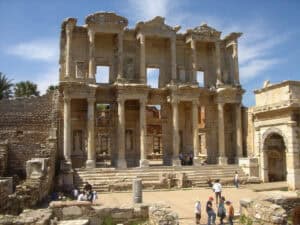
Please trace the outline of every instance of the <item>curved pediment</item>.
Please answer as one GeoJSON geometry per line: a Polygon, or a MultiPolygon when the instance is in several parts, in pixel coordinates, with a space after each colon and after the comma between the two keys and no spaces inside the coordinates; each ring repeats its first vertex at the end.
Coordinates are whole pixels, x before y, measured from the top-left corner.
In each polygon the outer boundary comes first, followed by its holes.
{"type": "Polygon", "coordinates": [[[193,35],[196,39],[206,41],[216,41],[220,39],[221,33],[221,32],[211,27],[206,24],[202,24],[201,26],[198,26],[193,29],[188,30],[187,33],[193,35]]]}
{"type": "Polygon", "coordinates": [[[137,23],[136,28],[137,31],[140,31],[149,34],[153,33],[154,34],[160,34],[158,33],[164,34],[168,33],[171,34],[175,34],[180,28],[180,26],[178,26],[172,27],[166,24],[165,23],[165,18],[163,17],[157,16],[151,20],[145,22],[141,22],[137,23]]]}
{"type": "Polygon", "coordinates": [[[123,17],[111,12],[98,12],[87,16],[85,20],[85,23],[89,25],[119,25],[123,27],[126,27],[128,24],[128,20],[124,17],[123,17]]]}

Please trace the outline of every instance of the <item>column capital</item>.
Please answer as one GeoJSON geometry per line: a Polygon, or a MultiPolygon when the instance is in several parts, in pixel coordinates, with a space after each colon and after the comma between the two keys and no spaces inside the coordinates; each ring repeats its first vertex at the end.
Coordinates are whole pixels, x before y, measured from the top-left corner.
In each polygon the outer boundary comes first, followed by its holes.
{"type": "Polygon", "coordinates": [[[191,43],[190,41],[191,45],[192,50],[193,49],[196,49],[196,45],[197,41],[195,39],[191,39],[191,43]]]}
{"type": "Polygon", "coordinates": [[[117,103],[119,103],[124,104],[125,100],[125,98],[123,97],[118,97],[117,99],[117,103]]]}
{"type": "Polygon", "coordinates": [[[95,31],[93,29],[89,28],[88,31],[89,42],[92,43],[94,43],[95,31]]]}
{"type": "Polygon", "coordinates": [[[175,105],[176,103],[176,105],[181,101],[177,98],[172,98],[170,102],[171,102],[172,105],[175,105]]]}
{"type": "Polygon", "coordinates": [[[192,105],[195,106],[199,106],[199,100],[193,99],[192,101],[192,105]]]}
{"type": "Polygon", "coordinates": [[[66,33],[68,35],[72,35],[73,29],[74,31],[75,23],[69,22],[68,22],[65,27],[66,33]]]}
{"type": "Polygon", "coordinates": [[[89,97],[88,99],[87,97],[87,102],[90,104],[94,104],[96,100],[96,98],[94,97],[89,97]]]}
{"type": "Polygon", "coordinates": [[[65,103],[70,103],[71,101],[71,97],[67,96],[66,96],[63,98],[65,103]]]}

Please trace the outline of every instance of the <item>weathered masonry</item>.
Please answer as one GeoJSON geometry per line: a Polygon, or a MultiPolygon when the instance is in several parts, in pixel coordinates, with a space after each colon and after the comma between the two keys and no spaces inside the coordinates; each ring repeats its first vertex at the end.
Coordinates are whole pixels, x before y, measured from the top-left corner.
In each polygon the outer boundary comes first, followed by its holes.
{"type": "Polygon", "coordinates": [[[74,168],[84,166],[91,168],[108,163],[114,167],[123,168],[137,166],[146,167],[153,158],[161,158],[163,165],[180,166],[179,155],[193,155],[193,163],[198,164],[201,158],[207,158],[207,162],[220,164],[235,163],[239,157],[243,157],[241,100],[244,91],[241,87],[239,81],[238,52],[238,39],[242,33],[231,33],[221,40],[221,33],[205,24],[178,34],[179,26],[174,27],[167,25],[163,17],[156,17],[149,21],[137,23],[133,29],[127,27],[128,23],[127,19],[113,13],[99,12],[86,17],[84,26],[78,26],[76,18],[68,18],[62,23],[60,53],[60,90],[63,95],[62,133],[64,140],[60,142],[61,158],[74,168]],[[149,85],[152,70],[157,71],[158,76],[155,88],[149,85]],[[98,74],[104,68],[107,72],[98,74]]]}

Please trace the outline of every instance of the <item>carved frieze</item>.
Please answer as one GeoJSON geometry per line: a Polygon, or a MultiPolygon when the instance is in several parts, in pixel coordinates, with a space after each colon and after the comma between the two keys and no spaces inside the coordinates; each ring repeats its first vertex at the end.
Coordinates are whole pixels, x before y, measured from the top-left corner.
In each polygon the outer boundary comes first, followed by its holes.
{"type": "Polygon", "coordinates": [[[202,24],[201,26],[196,27],[193,29],[187,30],[187,34],[189,34],[194,38],[199,41],[215,41],[220,40],[221,32],[220,32],[215,29],[211,27],[206,24],[202,24]]]}
{"type": "Polygon", "coordinates": [[[86,21],[85,19],[86,24],[111,24],[120,25],[124,27],[128,25],[128,21],[126,18],[119,16],[114,13],[108,12],[99,12],[90,15],[86,17],[86,21]]]}

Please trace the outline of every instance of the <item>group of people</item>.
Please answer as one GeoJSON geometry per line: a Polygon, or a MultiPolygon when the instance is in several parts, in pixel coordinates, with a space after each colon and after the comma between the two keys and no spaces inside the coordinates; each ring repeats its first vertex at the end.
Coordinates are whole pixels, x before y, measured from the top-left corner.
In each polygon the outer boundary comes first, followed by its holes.
{"type": "MultiPolygon", "coordinates": [[[[207,223],[209,225],[215,224],[217,215],[219,217],[221,225],[224,224],[224,220],[227,215],[228,223],[231,225],[233,225],[234,213],[234,209],[232,205],[232,202],[228,200],[226,201],[224,196],[222,196],[222,186],[219,179],[216,179],[212,187],[214,194],[215,192],[216,206],[216,213],[213,206],[214,197],[210,196],[206,204],[206,211],[208,220],[207,223]]],[[[195,208],[195,214],[196,224],[200,224],[201,214],[201,203],[200,201],[196,201],[195,208]]],[[[238,174],[239,173],[235,172],[234,181],[234,183],[237,188],[239,187],[239,183],[238,174]]]]}
{"type": "Polygon", "coordinates": [[[179,160],[181,161],[181,165],[193,165],[193,154],[192,152],[188,154],[189,153],[184,153],[184,155],[181,151],[179,154],[179,160]]]}
{"type": "Polygon", "coordinates": [[[92,185],[87,182],[86,181],[83,187],[83,189],[80,193],[79,189],[75,188],[74,188],[72,193],[74,200],[81,201],[87,201],[94,202],[98,197],[97,192],[93,190],[92,185]]]}

